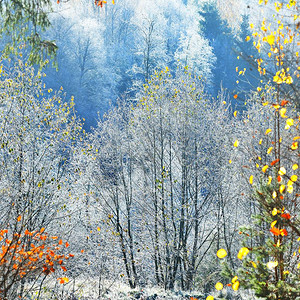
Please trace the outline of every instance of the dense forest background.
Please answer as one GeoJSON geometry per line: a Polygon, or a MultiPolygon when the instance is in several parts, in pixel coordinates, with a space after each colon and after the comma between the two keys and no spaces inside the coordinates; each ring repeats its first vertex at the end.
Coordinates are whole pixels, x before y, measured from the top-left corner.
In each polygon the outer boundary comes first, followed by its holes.
{"type": "MultiPolygon", "coordinates": [[[[167,66],[173,71],[178,64],[188,65],[199,75],[203,76],[206,83],[206,89],[212,96],[216,97],[221,87],[228,89],[232,95],[239,90],[247,92],[257,84],[258,77],[250,71],[256,69],[245,58],[254,54],[254,50],[248,50],[244,42],[245,38],[249,33],[249,19],[257,5],[253,2],[253,8],[242,3],[218,3],[214,1],[161,1],[153,3],[152,1],[119,1],[117,6],[110,3],[101,9],[91,1],[71,3],[62,3],[55,7],[55,12],[51,15],[52,27],[46,34],[50,40],[55,40],[58,47],[57,56],[58,71],[54,68],[47,71],[46,84],[56,90],[62,86],[69,96],[73,95],[76,99],[76,109],[80,115],[86,119],[86,127],[95,126],[98,117],[97,112],[102,116],[111,106],[116,104],[118,98],[133,96],[135,87],[146,81],[156,68],[167,66]],[[236,65],[242,70],[247,67],[249,75],[246,80],[242,80],[239,88],[236,82],[238,78],[236,71],[236,65]],[[239,61],[236,56],[242,57],[239,61]]],[[[245,98],[241,93],[240,99],[245,98]]]]}
{"type": "Polygon", "coordinates": [[[299,81],[300,19],[298,1],[237,0],[117,0],[113,1],[87,0],[5,0],[0,3],[1,29],[0,98],[0,300],[31,299],[191,299],[240,299],[300,300],[300,267],[299,252],[300,230],[299,207],[299,81]]]}

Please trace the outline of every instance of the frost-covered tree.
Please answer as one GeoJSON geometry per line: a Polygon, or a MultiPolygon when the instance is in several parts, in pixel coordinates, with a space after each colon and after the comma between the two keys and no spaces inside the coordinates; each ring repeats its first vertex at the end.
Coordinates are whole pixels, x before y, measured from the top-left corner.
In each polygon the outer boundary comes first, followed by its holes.
{"type": "MultiPolygon", "coordinates": [[[[60,237],[65,235],[63,229],[63,221],[65,216],[70,213],[67,196],[70,186],[69,162],[72,158],[74,146],[81,129],[81,125],[73,112],[73,100],[69,103],[63,100],[62,91],[54,92],[50,89],[46,90],[42,82],[42,73],[35,74],[34,69],[30,67],[20,59],[11,64],[7,61],[1,61],[0,73],[0,99],[1,107],[0,111],[1,119],[0,125],[1,191],[1,207],[0,222],[1,230],[7,229],[6,239],[14,241],[16,234],[20,239],[18,243],[23,245],[22,251],[31,254],[30,249],[41,241],[42,237],[35,242],[34,237],[37,232],[54,235],[60,237]],[[23,237],[20,232],[25,232],[23,237]]],[[[23,297],[26,289],[25,285],[33,276],[25,276],[27,271],[17,281],[7,282],[1,287],[2,293],[9,284],[13,294],[7,294],[6,297],[23,297]]],[[[7,256],[3,244],[1,256],[3,265],[7,256]]],[[[1,280],[6,277],[10,268],[5,272],[2,268],[1,280]]],[[[43,274],[37,265],[36,279],[43,274]]],[[[46,247],[52,242],[48,241],[44,246],[46,254],[46,247]]],[[[40,257],[47,264],[42,252],[40,257]]],[[[17,262],[14,268],[19,264],[22,269],[21,261],[17,262]]],[[[36,257],[31,259],[36,262],[36,257]]]]}

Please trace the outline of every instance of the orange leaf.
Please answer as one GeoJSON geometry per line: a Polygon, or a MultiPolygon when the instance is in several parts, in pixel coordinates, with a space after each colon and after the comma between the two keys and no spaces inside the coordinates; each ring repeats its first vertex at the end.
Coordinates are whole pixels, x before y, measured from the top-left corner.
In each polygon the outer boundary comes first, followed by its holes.
{"type": "Polygon", "coordinates": [[[282,100],[280,105],[283,106],[284,106],[290,102],[286,100],[282,100]]]}
{"type": "Polygon", "coordinates": [[[236,94],[233,96],[235,100],[236,98],[237,100],[238,95],[236,94]]]}
{"type": "Polygon", "coordinates": [[[61,244],[63,243],[61,239],[60,239],[58,243],[59,245],[63,245],[61,244]]]}
{"type": "Polygon", "coordinates": [[[275,159],[277,160],[272,161],[270,165],[272,166],[279,162],[279,159],[275,159]]]}
{"type": "Polygon", "coordinates": [[[65,244],[65,247],[69,247],[69,243],[67,241],[65,244]]]}
{"type": "Polygon", "coordinates": [[[270,228],[270,232],[272,232],[275,236],[279,236],[281,233],[279,229],[275,227],[274,226],[271,230],[270,228]]]}
{"type": "Polygon", "coordinates": [[[17,221],[20,222],[22,218],[21,216],[22,215],[18,216],[17,221]]]}
{"type": "Polygon", "coordinates": [[[282,180],[280,175],[278,175],[277,178],[278,183],[282,182],[280,181],[282,180]]]}
{"type": "Polygon", "coordinates": [[[24,233],[26,235],[32,236],[34,234],[29,231],[28,230],[27,228],[24,233]]]}
{"type": "Polygon", "coordinates": [[[65,266],[61,266],[62,269],[65,273],[67,270],[65,266]]]}

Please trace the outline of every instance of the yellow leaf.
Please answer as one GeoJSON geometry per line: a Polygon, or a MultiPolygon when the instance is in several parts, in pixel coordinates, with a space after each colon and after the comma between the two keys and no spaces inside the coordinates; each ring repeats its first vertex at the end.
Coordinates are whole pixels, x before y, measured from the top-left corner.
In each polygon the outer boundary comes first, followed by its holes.
{"type": "Polygon", "coordinates": [[[273,148],[274,147],[269,147],[268,151],[267,149],[267,154],[270,154],[273,148]]]}
{"type": "Polygon", "coordinates": [[[292,175],[291,177],[291,181],[296,182],[297,180],[297,175],[292,175]]]}
{"type": "Polygon", "coordinates": [[[252,186],[253,182],[253,175],[251,175],[249,179],[249,182],[252,186]]]}
{"type": "Polygon", "coordinates": [[[272,130],[270,128],[266,130],[265,135],[269,134],[272,130]]]}
{"type": "Polygon", "coordinates": [[[295,163],[292,167],[293,171],[294,170],[298,169],[298,165],[296,164],[295,163]]]}
{"type": "Polygon", "coordinates": [[[234,143],[234,147],[238,147],[239,145],[239,141],[237,139],[234,143]]]}
{"type": "Polygon", "coordinates": [[[293,186],[291,185],[292,186],[288,186],[287,191],[289,193],[293,193],[293,186]]]}
{"type": "Polygon", "coordinates": [[[293,186],[293,183],[295,183],[291,180],[289,180],[287,184],[288,188],[289,186],[293,186]]]}
{"type": "Polygon", "coordinates": [[[234,291],[237,291],[239,287],[239,281],[235,281],[237,282],[233,283],[232,288],[234,291]]]}
{"type": "Polygon", "coordinates": [[[277,84],[281,84],[283,82],[281,78],[282,77],[280,77],[277,75],[276,74],[273,78],[273,81],[277,83],[277,84]]]}
{"type": "Polygon", "coordinates": [[[288,76],[286,79],[286,84],[292,84],[293,82],[293,80],[291,76],[288,76]]]}
{"type": "Polygon", "coordinates": [[[292,126],[294,123],[294,119],[287,119],[286,122],[287,125],[292,126]]]}
{"type": "Polygon", "coordinates": [[[272,46],[274,44],[275,40],[275,36],[271,34],[272,35],[267,36],[267,42],[272,46]]]}
{"type": "Polygon", "coordinates": [[[210,295],[205,299],[208,300],[214,300],[214,297],[210,295]]]}
{"type": "Polygon", "coordinates": [[[272,269],[273,269],[278,266],[278,262],[276,261],[269,261],[267,264],[267,268],[271,270],[272,269]]]}
{"type": "Polygon", "coordinates": [[[247,36],[245,40],[247,43],[250,39],[250,36],[247,36]]]}
{"type": "Polygon", "coordinates": [[[281,194],[283,193],[285,189],[285,185],[280,185],[280,186],[279,190],[281,194]]]}
{"type": "Polygon", "coordinates": [[[264,172],[265,173],[269,166],[268,165],[264,165],[266,166],[262,167],[262,172],[264,172]]]}
{"type": "Polygon", "coordinates": [[[261,146],[262,142],[262,139],[260,139],[259,143],[261,146]]]}
{"type": "Polygon", "coordinates": [[[251,265],[252,264],[254,268],[257,268],[257,266],[255,262],[251,261],[251,265]]]}
{"type": "Polygon", "coordinates": [[[287,118],[286,114],[285,116],[286,112],[286,108],[281,108],[280,110],[280,114],[282,118],[287,118]]]}
{"type": "Polygon", "coordinates": [[[217,257],[221,259],[221,258],[225,258],[227,255],[227,253],[225,249],[219,249],[217,252],[217,257]]]}
{"type": "Polygon", "coordinates": [[[286,169],[284,167],[280,167],[279,171],[278,172],[279,175],[285,175],[286,173],[286,169]]]}
{"type": "Polygon", "coordinates": [[[233,163],[231,162],[233,161],[229,160],[229,164],[233,163]]]}
{"type": "Polygon", "coordinates": [[[274,216],[278,214],[278,212],[277,208],[273,208],[272,213],[273,217],[274,216]]]}
{"type": "Polygon", "coordinates": [[[271,224],[271,228],[272,228],[276,225],[277,221],[278,220],[273,221],[271,224]]]}
{"type": "Polygon", "coordinates": [[[268,177],[269,181],[268,179],[268,185],[270,185],[272,181],[272,176],[270,176],[268,177]]]}
{"type": "Polygon", "coordinates": [[[298,142],[294,142],[291,147],[292,150],[296,150],[298,147],[298,142]]]}
{"type": "Polygon", "coordinates": [[[234,283],[237,281],[238,277],[239,276],[235,276],[233,277],[231,282],[234,283]]]}
{"type": "Polygon", "coordinates": [[[237,115],[237,111],[234,112],[234,117],[238,116],[237,115]]]}
{"type": "Polygon", "coordinates": [[[277,194],[275,190],[272,194],[273,199],[275,199],[277,196],[277,194]]]}
{"type": "Polygon", "coordinates": [[[223,289],[223,284],[219,282],[217,282],[215,286],[216,290],[220,291],[221,290],[223,289]]]}
{"type": "Polygon", "coordinates": [[[238,259],[242,260],[249,252],[249,249],[245,247],[242,247],[239,251],[238,256],[237,254],[238,259]]]}

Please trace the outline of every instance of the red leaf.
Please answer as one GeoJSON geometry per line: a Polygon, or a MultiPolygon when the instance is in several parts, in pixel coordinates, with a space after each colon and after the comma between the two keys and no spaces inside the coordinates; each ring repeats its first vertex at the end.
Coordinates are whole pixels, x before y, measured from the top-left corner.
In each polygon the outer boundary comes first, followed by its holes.
{"type": "Polygon", "coordinates": [[[275,159],[277,160],[272,161],[270,165],[272,166],[279,162],[279,159],[275,159]]]}
{"type": "Polygon", "coordinates": [[[282,182],[280,181],[282,180],[280,175],[278,175],[277,178],[278,183],[282,182]]]}
{"type": "Polygon", "coordinates": [[[285,229],[281,229],[283,230],[280,230],[281,235],[283,236],[287,236],[288,234],[287,230],[285,229]]]}
{"type": "Polygon", "coordinates": [[[291,217],[292,216],[288,213],[285,213],[280,216],[283,218],[289,220],[291,217]]]}

